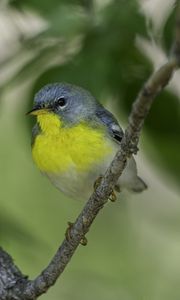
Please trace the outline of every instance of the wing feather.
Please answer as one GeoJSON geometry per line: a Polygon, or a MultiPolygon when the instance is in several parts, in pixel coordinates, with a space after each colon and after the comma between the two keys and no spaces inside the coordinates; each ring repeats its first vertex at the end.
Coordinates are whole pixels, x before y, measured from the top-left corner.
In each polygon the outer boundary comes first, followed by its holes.
{"type": "Polygon", "coordinates": [[[102,105],[98,106],[96,112],[96,116],[101,123],[106,126],[111,137],[118,143],[120,143],[124,134],[123,130],[122,129],[118,123],[118,122],[115,117],[114,117],[112,113],[111,113],[102,106],[100,106],[102,105]]]}

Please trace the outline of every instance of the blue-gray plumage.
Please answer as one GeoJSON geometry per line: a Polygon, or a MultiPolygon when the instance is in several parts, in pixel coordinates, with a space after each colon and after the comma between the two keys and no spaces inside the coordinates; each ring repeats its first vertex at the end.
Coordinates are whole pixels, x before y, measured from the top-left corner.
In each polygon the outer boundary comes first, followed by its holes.
{"type": "MultiPolygon", "coordinates": [[[[66,122],[66,126],[73,126],[71,125],[77,123],[81,120],[88,120],[94,127],[97,122],[97,126],[99,126],[99,121],[102,125],[106,126],[109,133],[113,138],[120,142],[123,136],[123,131],[114,116],[99,103],[97,101],[89,92],[82,88],[77,86],[66,83],[56,83],[52,84],[48,84],[43,88],[35,95],[34,104],[35,108],[49,108],[60,115],[66,122]],[[61,98],[66,101],[66,105],[64,109],[59,109],[58,105],[56,106],[55,100],[57,100],[61,98]]],[[[33,135],[34,137],[37,129],[39,128],[35,127],[33,131],[33,135]]]]}

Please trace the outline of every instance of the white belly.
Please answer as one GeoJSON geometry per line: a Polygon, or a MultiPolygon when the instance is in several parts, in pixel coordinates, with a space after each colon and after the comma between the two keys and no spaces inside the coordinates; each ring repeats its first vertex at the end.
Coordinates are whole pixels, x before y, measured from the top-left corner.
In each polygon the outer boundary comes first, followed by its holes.
{"type": "MultiPolygon", "coordinates": [[[[104,174],[107,168],[112,160],[114,156],[115,152],[100,164],[94,166],[91,171],[87,172],[83,171],[79,172],[75,167],[71,167],[66,173],[60,174],[53,174],[51,173],[45,174],[56,187],[64,193],[72,198],[78,199],[82,199],[87,200],[92,193],[93,189],[94,183],[99,176],[104,174]]],[[[126,167],[122,174],[118,183],[121,189],[125,188],[131,190],[137,180],[137,175],[136,164],[134,158],[131,158],[128,162],[126,167]]]]}

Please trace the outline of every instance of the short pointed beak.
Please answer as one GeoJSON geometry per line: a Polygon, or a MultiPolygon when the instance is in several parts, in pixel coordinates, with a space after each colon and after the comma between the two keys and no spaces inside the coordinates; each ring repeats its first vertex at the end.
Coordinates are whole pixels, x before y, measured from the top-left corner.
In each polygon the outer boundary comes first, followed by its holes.
{"type": "Polygon", "coordinates": [[[31,115],[36,116],[40,115],[45,114],[51,109],[48,108],[44,108],[34,107],[33,109],[26,113],[26,115],[31,115]]]}

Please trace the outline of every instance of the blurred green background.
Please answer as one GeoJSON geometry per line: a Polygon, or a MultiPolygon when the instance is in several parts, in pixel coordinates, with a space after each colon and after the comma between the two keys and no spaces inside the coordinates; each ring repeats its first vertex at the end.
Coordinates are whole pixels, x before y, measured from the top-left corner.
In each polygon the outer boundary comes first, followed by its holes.
{"type": "MultiPolygon", "coordinates": [[[[165,62],[173,37],[174,15],[174,0],[160,1],[150,0],[146,1],[108,0],[74,0],[68,1],[50,0],[18,0],[0,1],[0,142],[0,243],[12,256],[23,272],[33,278],[46,266],[64,237],[67,221],[73,221],[80,211],[84,203],[68,199],[58,191],[41,175],[32,162],[30,146],[30,138],[33,121],[24,115],[32,105],[34,93],[45,84],[50,82],[65,81],[77,84],[88,89],[108,108],[112,111],[125,128],[131,105],[142,85],[152,71],[165,62]]],[[[97,299],[110,300],[159,300],[180,299],[180,196],[179,189],[180,167],[180,124],[179,120],[180,74],[178,71],[168,88],[156,100],[146,121],[140,143],[140,151],[137,158],[139,172],[150,188],[141,195],[123,194],[116,203],[107,205],[95,221],[88,236],[88,246],[79,248],[62,276],[53,288],[40,298],[44,300],[85,300],[97,299]]]]}

